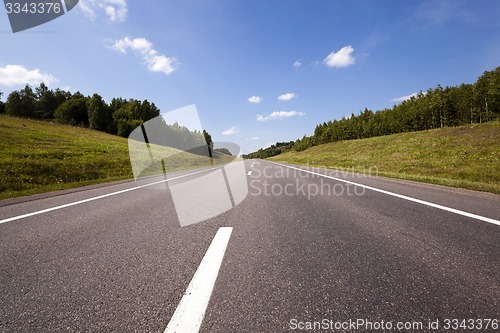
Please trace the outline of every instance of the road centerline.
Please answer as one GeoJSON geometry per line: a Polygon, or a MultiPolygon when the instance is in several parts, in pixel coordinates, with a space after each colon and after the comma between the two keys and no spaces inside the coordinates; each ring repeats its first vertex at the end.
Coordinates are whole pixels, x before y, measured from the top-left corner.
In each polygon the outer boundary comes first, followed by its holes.
{"type": "Polygon", "coordinates": [[[417,203],[450,212],[485,222],[500,225],[500,221],[495,219],[486,217],[452,208],[423,200],[380,189],[370,186],[357,183],[347,180],[322,174],[320,173],[283,164],[269,161],[270,163],[278,165],[283,167],[300,171],[308,173],[330,179],[361,187],[369,190],[381,193],[417,203]]]}
{"type": "Polygon", "coordinates": [[[216,234],[185,292],[164,332],[165,333],[194,333],[198,332],[203,320],[219,271],[232,231],[233,227],[221,227],[216,234]]]}

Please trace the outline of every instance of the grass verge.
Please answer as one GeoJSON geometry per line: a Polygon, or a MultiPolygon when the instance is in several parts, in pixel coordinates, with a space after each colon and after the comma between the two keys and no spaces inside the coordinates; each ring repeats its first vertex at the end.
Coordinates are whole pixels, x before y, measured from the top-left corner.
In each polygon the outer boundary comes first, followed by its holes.
{"type": "Polygon", "coordinates": [[[301,152],[292,151],[270,158],[270,160],[305,165],[365,173],[379,173],[377,175],[476,190],[500,194],[500,121],[488,123],[391,135],[366,139],[337,142],[313,147],[301,152]]]}
{"type": "MultiPolygon", "coordinates": [[[[92,130],[53,123],[12,117],[0,114],[0,200],[5,199],[48,192],[113,181],[133,178],[127,139],[92,130]]],[[[208,158],[186,153],[181,153],[171,160],[178,164],[166,166],[168,171],[206,166],[209,162],[208,158]]],[[[216,154],[215,163],[228,162],[228,156],[223,154],[216,154]]],[[[159,168],[152,168],[146,170],[147,174],[162,173],[161,164],[159,168]]],[[[173,151],[173,149],[162,147],[162,149],[173,151]]]]}

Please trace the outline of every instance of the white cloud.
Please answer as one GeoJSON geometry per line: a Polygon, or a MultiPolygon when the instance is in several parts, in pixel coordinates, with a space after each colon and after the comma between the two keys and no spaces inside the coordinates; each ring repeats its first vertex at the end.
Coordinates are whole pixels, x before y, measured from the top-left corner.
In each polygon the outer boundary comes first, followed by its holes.
{"type": "Polygon", "coordinates": [[[284,101],[288,101],[296,97],[296,94],[294,93],[287,93],[280,95],[278,98],[279,100],[284,101]]]}
{"type": "Polygon", "coordinates": [[[128,11],[127,4],[126,0],[104,0],[100,1],[96,0],[80,0],[78,8],[82,11],[82,13],[93,21],[97,18],[96,10],[103,10],[107,17],[110,22],[124,22],[126,19],[128,11]]]}
{"type": "Polygon", "coordinates": [[[302,112],[292,111],[275,111],[268,115],[257,115],[257,121],[262,122],[268,121],[271,120],[279,120],[288,118],[293,117],[300,117],[305,115],[306,114],[302,112]]]}
{"type": "Polygon", "coordinates": [[[238,133],[238,129],[234,126],[232,126],[232,127],[222,132],[222,135],[226,136],[233,135],[238,133]]]}
{"type": "Polygon", "coordinates": [[[248,102],[255,104],[260,104],[262,102],[262,98],[257,96],[252,96],[248,98],[248,102]]]}
{"type": "Polygon", "coordinates": [[[94,5],[95,1],[89,0],[80,0],[79,2],[79,6],[76,7],[87,17],[93,21],[95,21],[96,17],[96,14],[94,9],[94,5]]]}
{"type": "Polygon", "coordinates": [[[295,61],[293,65],[295,69],[296,68],[298,68],[302,65],[302,61],[301,63],[298,59],[297,61],[295,61]]]}
{"type": "Polygon", "coordinates": [[[342,48],[336,52],[331,52],[323,61],[326,66],[333,68],[341,68],[350,66],[355,64],[355,57],[351,56],[354,50],[352,46],[349,45],[342,48]]]}
{"type": "Polygon", "coordinates": [[[246,138],[246,140],[254,140],[252,141],[258,140],[261,138],[257,136],[253,136],[255,137],[246,138]]]}
{"type": "Polygon", "coordinates": [[[145,62],[149,71],[154,72],[160,72],[168,75],[174,71],[178,63],[175,58],[167,57],[153,48],[153,44],[148,40],[144,38],[138,38],[130,39],[128,36],[119,40],[114,41],[110,48],[125,54],[129,50],[136,52],[145,62]]]}
{"type": "Polygon", "coordinates": [[[112,46],[112,48],[116,50],[125,54],[129,48],[133,50],[141,53],[146,54],[151,50],[153,46],[151,42],[144,38],[138,38],[130,39],[128,36],[119,40],[116,40],[112,46]]]}
{"type": "Polygon", "coordinates": [[[12,86],[30,84],[30,85],[42,83],[42,82],[48,85],[57,81],[58,80],[51,75],[46,73],[43,73],[38,69],[29,70],[22,66],[18,65],[7,65],[4,67],[0,67],[0,84],[7,86],[12,86]]]}
{"type": "MultiPolygon", "coordinates": [[[[394,98],[390,101],[397,103],[400,103],[404,101],[409,100],[413,97],[416,98],[418,97],[419,93],[413,93],[411,94],[406,96],[396,97],[398,98],[394,98]]],[[[421,93],[424,95],[427,93],[425,92],[421,93]]]]}

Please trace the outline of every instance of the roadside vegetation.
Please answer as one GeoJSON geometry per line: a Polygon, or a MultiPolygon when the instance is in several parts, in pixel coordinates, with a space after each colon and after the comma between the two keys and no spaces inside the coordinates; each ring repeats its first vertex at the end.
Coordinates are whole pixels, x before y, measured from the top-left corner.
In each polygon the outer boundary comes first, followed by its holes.
{"type": "Polygon", "coordinates": [[[108,181],[131,178],[132,174],[128,153],[127,139],[112,135],[77,127],[0,115],[0,199],[16,197],[98,183],[108,181]]]}
{"type": "Polygon", "coordinates": [[[359,172],[378,172],[378,176],[384,176],[489,192],[500,194],[500,120],[492,122],[416,132],[395,134],[364,139],[342,141],[318,145],[302,151],[292,150],[270,158],[270,160],[317,167],[322,167],[359,172]]]}
{"type": "Polygon", "coordinates": [[[500,66],[494,70],[484,72],[475,83],[443,88],[439,85],[435,88],[409,96],[406,100],[390,109],[379,110],[375,112],[366,108],[357,115],[352,114],[339,120],[328,121],[317,125],[312,136],[305,135],[297,141],[277,143],[265,149],[261,149],[245,156],[249,158],[266,158],[278,155],[287,151],[302,151],[318,145],[335,142],[369,138],[393,134],[411,132],[473,124],[479,124],[500,119],[500,66]]]}
{"type": "MultiPolygon", "coordinates": [[[[160,118],[160,111],[154,103],[134,99],[114,98],[107,104],[97,92],[91,96],[85,96],[79,92],[73,93],[59,89],[52,90],[42,83],[34,89],[29,84],[20,90],[11,91],[3,103],[4,94],[0,90],[0,199],[22,196],[133,177],[127,138],[137,127],[144,129],[143,124],[153,119],[158,132],[163,134],[170,147],[162,147],[158,150],[168,156],[175,156],[164,169],[170,171],[201,166],[213,162],[218,163],[226,160],[228,155],[210,151],[215,159],[211,160],[209,156],[200,156],[199,151],[192,154],[178,152],[196,147],[213,147],[211,135],[205,131],[192,131],[178,123],[168,124],[160,118]]],[[[163,168],[158,160],[153,167],[143,168],[144,175],[162,172],[163,168]]]]}
{"type": "MultiPolygon", "coordinates": [[[[134,178],[129,155],[128,139],[84,128],[43,121],[0,115],[0,199],[4,199],[41,193],[118,180],[134,178]]],[[[166,165],[167,171],[197,167],[209,165],[210,161],[208,157],[183,152],[178,154],[172,159],[177,165],[170,164],[166,165]]],[[[216,151],[214,155],[214,163],[225,163],[233,157],[216,151]]],[[[163,172],[162,168],[155,167],[144,171],[143,176],[163,172]]],[[[179,151],[169,147],[160,147],[165,150],[165,154],[172,155],[179,151]]]]}

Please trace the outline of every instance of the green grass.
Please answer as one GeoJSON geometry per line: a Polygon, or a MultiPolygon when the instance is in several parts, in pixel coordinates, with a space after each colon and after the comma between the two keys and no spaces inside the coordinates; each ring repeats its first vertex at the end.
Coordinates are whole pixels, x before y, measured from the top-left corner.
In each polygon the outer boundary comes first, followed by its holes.
{"type": "Polygon", "coordinates": [[[500,194],[500,121],[488,123],[392,135],[359,140],[337,142],[313,147],[301,152],[292,151],[270,158],[270,160],[297,164],[367,173],[377,173],[382,176],[405,179],[495,193],[500,194]]]}
{"type": "MultiPolygon", "coordinates": [[[[127,139],[83,128],[62,125],[54,123],[24,119],[0,115],[0,199],[5,199],[113,181],[133,178],[127,139]]],[[[207,158],[191,154],[177,154],[175,159],[170,160],[177,165],[167,165],[167,170],[171,171],[181,169],[205,166],[209,163],[207,158]]],[[[216,163],[228,162],[228,155],[218,154],[215,159],[216,163]]],[[[146,170],[147,174],[162,172],[161,168],[146,170]]],[[[170,148],[162,148],[167,151],[176,152],[170,148]]]]}

